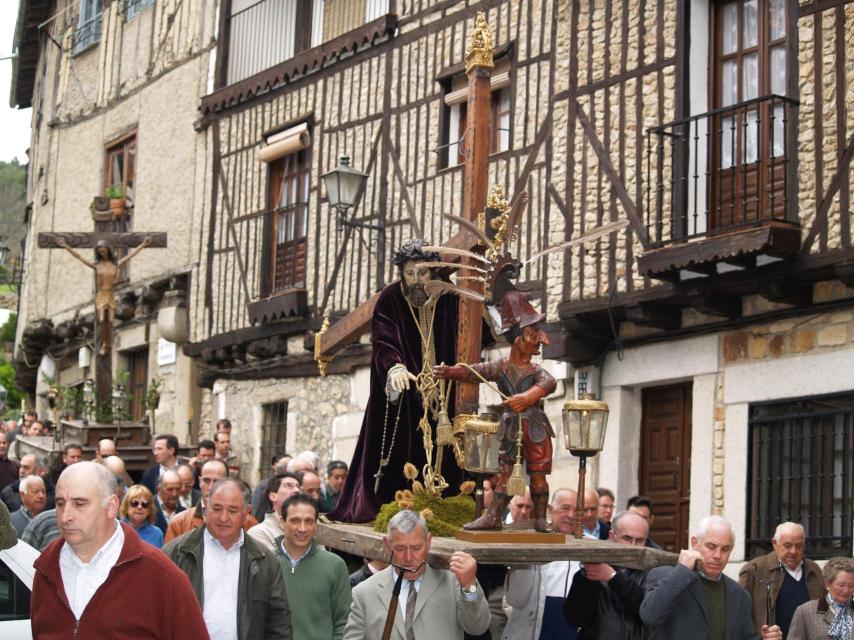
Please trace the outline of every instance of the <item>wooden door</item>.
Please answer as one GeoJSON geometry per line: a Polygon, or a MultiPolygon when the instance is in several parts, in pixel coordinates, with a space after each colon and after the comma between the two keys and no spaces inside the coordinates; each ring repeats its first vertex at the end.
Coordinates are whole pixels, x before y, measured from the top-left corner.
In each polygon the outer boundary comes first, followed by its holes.
{"type": "Polygon", "coordinates": [[[688,383],[672,386],[644,389],[642,399],[643,407],[641,431],[640,494],[647,496],[653,501],[654,519],[649,536],[666,550],[677,552],[688,545],[688,527],[690,492],[691,406],[692,384],[688,383]]]}

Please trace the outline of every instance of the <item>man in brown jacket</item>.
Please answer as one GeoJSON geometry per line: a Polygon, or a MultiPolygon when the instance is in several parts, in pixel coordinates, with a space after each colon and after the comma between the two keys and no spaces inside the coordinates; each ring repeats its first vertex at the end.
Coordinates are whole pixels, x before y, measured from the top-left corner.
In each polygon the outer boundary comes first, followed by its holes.
{"type": "MultiPolygon", "coordinates": [[[[203,466],[200,477],[200,484],[201,498],[195,507],[178,513],[171,520],[164,535],[164,544],[181,535],[197,528],[204,523],[204,511],[211,486],[217,480],[228,477],[228,472],[225,463],[217,459],[206,460],[203,466]]],[[[250,514],[243,530],[247,531],[259,522],[250,514]]]]}
{"type": "Polygon", "coordinates": [[[739,573],[739,583],[751,594],[753,623],[758,633],[763,624],[778,624],[786,638],[795,609],[803,603],[823,596],[825,592],[821,570],[815,562],[804,558],[805,532],[801,524],[785,521],[778,526],[772,539],[773,551],[746,563],[739,573]],[[767,620],[766,602],[769,584],[771,592],[771,605],[774,620],[767,620]]]}

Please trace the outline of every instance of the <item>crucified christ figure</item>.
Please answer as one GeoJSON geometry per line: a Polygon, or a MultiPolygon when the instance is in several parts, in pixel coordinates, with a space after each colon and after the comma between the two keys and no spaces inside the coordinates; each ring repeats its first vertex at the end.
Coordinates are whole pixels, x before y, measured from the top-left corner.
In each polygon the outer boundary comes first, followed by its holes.
{"type": "Polygon", "coordinates": [[[116,303],[113,289],[121,267],[152,243],[150,238],[145,238],[141,244],[126,256],[117,261],[114,256],[110,244],[103,240],[97,243],[95,249],[95,261],[91,262],[70,247],[64,239],[57,239],[57,245],[65,249],[73,256],[87,266],[95,270],[97,291],[95,301],[96,313],[99,326],[100,354],[105,354],[111,342],[111,331],[115,316],[116,303]]]}

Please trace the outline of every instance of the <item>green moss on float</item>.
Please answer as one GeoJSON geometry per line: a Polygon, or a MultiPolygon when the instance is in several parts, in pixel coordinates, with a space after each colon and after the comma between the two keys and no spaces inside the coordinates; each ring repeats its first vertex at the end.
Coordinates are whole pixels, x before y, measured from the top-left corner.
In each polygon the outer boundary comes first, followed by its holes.
{"type": "MultiPolygon", "coordinates": [[[[413,497],[413,503],[412,510],[420,512],[425,509],[430,509],[434,516],[427,521],[429,530],[432,535],[446,537],[454,537],[462,525],[473,520],[475,511],[475,501],[470,495],[460,495],[444,498],[423,493],[416,493],[413,497]]],[[[391,502],[382,506],[374,522],[374,530],[386,533],[389,520],[401,510],[396,502],[391,502]]]]}

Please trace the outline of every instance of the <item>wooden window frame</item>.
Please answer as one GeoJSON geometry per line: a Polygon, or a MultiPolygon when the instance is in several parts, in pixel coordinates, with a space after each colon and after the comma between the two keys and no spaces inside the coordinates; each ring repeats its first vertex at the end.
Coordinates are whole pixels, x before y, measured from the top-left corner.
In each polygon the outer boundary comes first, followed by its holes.
{"type": "Polygon", "coordinates": [[[265,297],[299,289],[305,289],[307,282],[307,263],[311,181],[311,146],[277,160],[268,164],[268,209],[265,222],[265,236],[261,296],[265,297]],[[298,261],[302,256],[303,266],[301,270],[296,264],[289,264],[290,277],[278,279],[277,268],[282,250],[290,250],[292,258],[298,261]],[[282,243],[278,242],[281,223],[296,224],[300,216],[303,216],[304,223],[301,236],[287,239],[282,243]],[[292,205],[279,206],[282,196],[281,190],[288,175],[296,181],[298,191],[292,205]],[[285,164],[292,158],[296,158],[297,168],[285,175],[284,170],[285,164]],[[293,208],[282,211],[289,206],[293,208]]]}
{"type": "MultiPolygon", "coordinates": [[[[131,185],[131,200],[122,219],[111,221],[111,230],[115,232],[128,232],[133,230],[133,205],[136,195],[136,171],[138,155],[138,147],[137,130],[132,130],[110,141],[104,145],[104,165],[102,173],[102,194],[109,187],[116,184],[112,171],[113,163],[111,159],[120,152],[123,157],[122,165],[123,169],[121,184],[123,192],[127,197],[128,185],[129,181],[131,185]],[[132,146],[134,150],[132,163],[128,164],[128,158],[132,155],[128,152],[132,146]]],[[[115,284],[120,284],[129,281],[130,277],[129,262],[121,267],[115,284]]],[[[127,249],[114,249],[113,254],[117,260],[127,255],[127,249]]]]}

